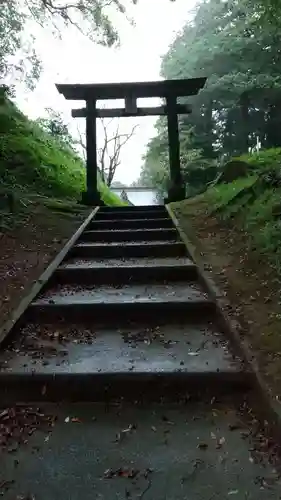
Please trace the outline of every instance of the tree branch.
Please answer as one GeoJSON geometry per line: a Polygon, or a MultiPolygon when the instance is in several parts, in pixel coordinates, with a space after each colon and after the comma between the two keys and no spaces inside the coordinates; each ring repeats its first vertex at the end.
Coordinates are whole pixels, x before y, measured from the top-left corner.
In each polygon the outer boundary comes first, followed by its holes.
{"type": "Polygon", "coordinates": [[[122,147],[126,144],[133,135],[138,125],[135,125],[132,129],[130,133],[119,133],[120,127],[118,122],[118,124],[114,134],[112,137],[109,137],[108,129],[109,125],[114,121],[112,120],[106,122],[104,118],[100,118],[103,129],[104,137],[103,147],[99,149],[99,160],[101,168],[103,180],[110,186],[114,178],[117,169],[120,164],[120,155],[122,147]]]}

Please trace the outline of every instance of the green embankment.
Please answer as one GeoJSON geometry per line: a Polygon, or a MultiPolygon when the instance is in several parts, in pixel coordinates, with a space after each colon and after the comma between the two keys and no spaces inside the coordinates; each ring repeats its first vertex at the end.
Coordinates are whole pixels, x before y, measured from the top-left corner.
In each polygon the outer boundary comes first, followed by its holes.
{"type": "MultiPolygon", "coordinates": [[[[81,192],[85,190],[85,169],[82,161],[70,147],[61,144],[58,140],[41,129],[38,124],[30,120],[16,108],[14,104],[4,96],[3,90],[0,96],[0,179],[1,193],[10,192],[35,193],[39,195],[67,200],[80,200],[81,192]]],[[[108,205],[123,205],[122,201],[115,195],[100,181],[99,188],[103,201],[108,205]]]]}
{"type": "Polygon", "coordinates": [[[214,214],[225,222],[235,225],[241,228],[247,233],[251,247],[266,255],[279,273],[281,273],[281,149],[270,149],[251,155],[246,155],[235,160],[246,162],[247,174],[230,182],[218,183],[210,187],[202,194],[192,200],[205,201],[209,214],[214,214]]]}

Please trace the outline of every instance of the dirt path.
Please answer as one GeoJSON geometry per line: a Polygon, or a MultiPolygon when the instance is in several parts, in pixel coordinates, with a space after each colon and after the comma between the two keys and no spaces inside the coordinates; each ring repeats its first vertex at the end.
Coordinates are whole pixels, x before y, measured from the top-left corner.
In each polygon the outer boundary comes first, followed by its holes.
{"type": "Polygon", "coordinates": [[[47,200],[36,199],[32,201],[28,200],[15,215],[6,214],[2,219],[4,229],[0,230],[0,286],[1,290],[0,299],[0,328],[9,317],[11,311],[15,309],[21,300],[50,262],[85,218],[89,210],[81,206],[68,203],[51,202],[47,200]]]}
{"type": "Polygon", "coordinates": [[[174,210],[180,220],[181,226],[192,243],[196,245],[196,255],[205,266],[206,271],[225,296],[228,303],[227,311],[231,318],[239,321],[241,338],[249,344],[254,357],[271,393],[276,400],[281,402],[281,320],[280,285],[275,271],[269,264],[265,256],[261,256],[255,249],[249,247],[249,239],[246,234],[236,227],[224,224],[213,216],[208,215],[208,208],[203,201],[199,203],[185,202],[174,206],[174,210]]]}

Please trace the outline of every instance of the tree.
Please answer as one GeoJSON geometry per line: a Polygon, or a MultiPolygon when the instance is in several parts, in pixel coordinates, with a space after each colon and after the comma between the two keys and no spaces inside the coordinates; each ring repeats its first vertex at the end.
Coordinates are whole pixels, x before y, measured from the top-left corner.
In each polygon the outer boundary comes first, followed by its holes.
{"type": "MultiPolygon", "coordinates": [[[[192,114],[181,118],[179,126],[181,136],[185,136],[187,140],[181,139],[182,162],[185,179],[190,183],[191,179],[186,170],[196,169],[196,178],[202,174],[206,175],[206,159],[213,168],[215,159],[225,158],[247,152],[260,140],[263,147],[275,147],[281,145],[281,81],[280,67],[281,63],[281,52],[279,46],[279,29],[277,25],[270,22],[263,15],[262,1],[246,0],[202,0],[196,7],[193,20],[187,23],[176,37],[162,61],[161,73],[164,78],[186,78],[202,76],[208,76],[207,86],[192,100],[192,114]]],[[[159,179],[165,179],[167,175],[167,167],[161,163],[166,145],[161,139],[161,134],[158,130],[159,151],[155,154],[155,140],[149,143],[145,169],[146,177],[150,175],[147,171],[149,167],[155,179],[155,168],[159,179]]],[[[194,183],[195,170],[191,175],[194,183]]],[[[184,103],[191,100],[182,99],[184,103]]]]}
{"type": "MultiPolygon", "coordinates": [[[[32,21],[39,23],[44,28],[49,25],[53,30],[54,34],[60,35],[65,26],[74,26],[86,36],[97,43],[108,46],[118,43],[119,39],[116,27],[111,20],[115,11],[128,18],[126,6],[122,0],[24,0],[2,0],[0,12],[0,82],[12,87],[19,81],[26,84],[29,89],[33,89],[39,77],[41,70],[41,63],[34,48],[35,40],[32,34],[32,21]]],[[[137,0],[129,0],[129,4],[136,4],[137,0]]]]}
{"type": "Polygon", "coordinates": [[[112,189],[113,187],[116,188],[124,188],[127,186],[123,185],[125,184],[117,180],[116,180],[112,182],[111,185],[112,189]]]}
{"type": "Polygon", "coordinates": [[[50,108],[46,108],[46,112],[50,115],[46,118],[40,118],[36,120],[40,127],[63,144],[74,149],[74,147],[77,143],[77,140],[73,138],[68,129],[68,126],[66,125],[62,116],[59,112],[57,112],[50,108]]]}
{"type": "Polygon", "coordinates": [[[112,136],[110,133],[109,128],[112,123],[114,124],[115,122],[114,118],[106,121],[104,118],[100,118],[100,122],[102,126],[103,134],[103,142],[102,146],[98,150],[98,155],[99,167],[101,175],[102,180],[109,186],[111,186],[113,180],[117,169],[121,162],[120,157],[121,151],[122,149],[134,134],[137,127],[135,125],[129,133],[120,133],[120,126],[118,121],[112,136]]]}
{"type": "MultiPolygon", "coordinates": [[[[111,119],[99,118],[99,122],[101,125],[101,137],[102,146],[97,150],[98,162],[98,168],[101,180],[109,186],[111,186],[113,182],[115,187],[121,186],[125,186],[114,179],[117,169],[121,162],[120,157],[122,149],[134,134],[137,127],[137,125],[133,127],[129,133],[121,133],[118,119],[111,119]],[[111,124],[113,127],[110,131],[111,124]]],[[[84,161],[86,162],[86,144],[85,135],[81,133],[79,127],[77,127],[77,131],[78,139],[75,140],[74,144],[79,146],[79,149],[82,153],[84,161]]]]}
{"type": "MultiPolygon", "coordinates": [[[[111,46],[118,42],[119,39],[117,30],[111,20],[114,12],[127,16],[127,9],[123,0],[26,0],[27,9],[34,19],[41,24],[48,22],[53,25],[59,33],[62,24],[66,26],[73,25],[82,33],[96,42],[107,46],[111,46]]],[[[136,4],[138,0],[129,0],[129,3],[136,4]]],[[[18,5],[21,5],[20,0],[18,0],[18,5]]]]}
{"type": "Polygon", "coordinates": [[[34,87],[34,83],[39,77],[41,69],[41,65],[33,46],[34,42],[34,37],[30,33],[27,38],[24,35],[24,26],[27,19],[26,15],[19,9],[17,1],[13,0],[9,0],[9,2],[2,2],[0,12],[0,81],[10,87],[10,92],[17,80],[22,80],[31,91],[34,87]]]}
{"type": "MultiPolygon", "coordinates": [[[[193,114],[185,119],[194,129],[194,145],[203,149],[204,156],[211,157],[222,152],[230,154],[245,152],[256,140],[257,131],[254,130],[258,108],[256,100],[258,91],[267,92],[267,109],[272,99],[271,88],[281,89],[280,65],[281,55],[278,46],[278,31],[270,23],[266,26],[259,22],[259,13],[244,1],[229,1],[211,0],[199,4],[193,21],[185,26],[163,59],[162,73],[166,78],[204,75],[209,77],[206,88],[194,99],[193,114]],[[241,97],[246,91],[249,97],[247,106],[241,102],[241,97]],[[232,136],[232,141],[224,141],[225,131],[232,136]],[[247,117],[249,129],[245,130],[245,115],[247,117]],[[226,144],[231,148],[227,151],[223,150],[226,144]]],[[[264,126],[266,127],[267,114],[265,114],[264,126]]]]}

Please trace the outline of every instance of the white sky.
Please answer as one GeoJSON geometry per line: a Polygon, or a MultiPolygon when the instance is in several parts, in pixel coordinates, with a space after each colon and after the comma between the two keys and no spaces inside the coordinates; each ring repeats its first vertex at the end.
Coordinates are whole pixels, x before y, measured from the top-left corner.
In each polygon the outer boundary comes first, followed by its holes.
{"type": "MultiPolygon", "coordinates": [[[[75,133],[77,125],[82,132],[84,131],[84,119],[71,119],[70,114],[72,107],[79,107],[85,103],[66,101],[56,90],[55,83],[87,83],[123,81],[146,81],[159,79],[161,57],[167,50],[176,33],[190,17],[190,10],[195,6],[195,0],[177,0],[173,2],[166,0],[139,0],[139,4],[132,9],[136,25],[133,27],[123,19],[120,23],[121,46],[116,49],[109,49],[98,46],[88,40],[73,28],[65,30],[62,40],[57,40],[49,31],[36,28],[36,49],[42,59],[44,69],[36,90],[31,94],[20,94],[17,99],[21,109],[32,118],[44,115],[44,108],[49,107],[64,113],[66,119],[71,125],[71,130],[75,133]]],[[[133,124],[140,123],[133,138],[127,143],[122,152],[122,162],[114,178],[128,185],[138,177],[142,161],[141,157],[145,150],[145,146],[148,140],[154,133],[154,117],[142,118],[123,118],[120,122],[120,128],[124,133],[130,130],[133,124]]],[[[152,106],[152,101],[147,104],[152,106]]],[[[102,140],[100,133],[98,138],[102,140]]]]}

